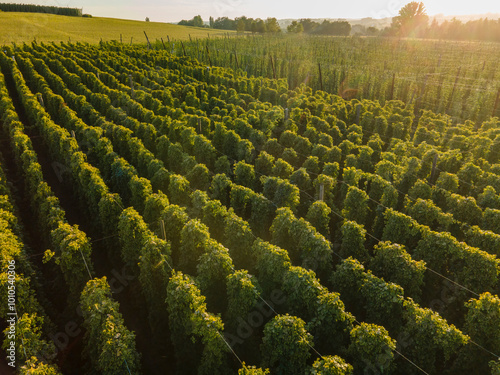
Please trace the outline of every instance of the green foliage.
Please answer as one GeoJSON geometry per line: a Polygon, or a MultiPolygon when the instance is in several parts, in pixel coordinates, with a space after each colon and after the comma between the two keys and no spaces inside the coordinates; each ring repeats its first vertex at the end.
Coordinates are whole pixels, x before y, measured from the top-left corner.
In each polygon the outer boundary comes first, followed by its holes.
{"type": "MultiPolygon", "coordinates": [[[[15,361],[16,364],[22,363],[21,358],[26,361],[21,372],[26,374],[28,369],[34,368],[36,374],[60,374],[56,367],[46,363],[46,358],[50,358],[56,353],[56,349],[54,343],[50,341],[48,342],[42,338],[42,327],[44,323],[43,317],[39,316],[35,313],[24,313],[17,319],[15,332],[16,336],[23,338],[15,340],[16,353],[19,353],[15,361]],[[31,358],[24,358],[24,353],[29,353],[31,358]]],[[[9,326],[3,332],[5,337],[2,344],[2,348],[7,352],[12,339],[9,339],[9,326]]]]}
{"type": "Polygon", "coordinates": [[[281,208],[277,210],[277,214],[270,229],[273,243],[288,250],[292,260],[297,261],[301,260],[303,266],[320,272],[328,270],[332,255],[331,244],[321,235],[316,230],[310,223],[303,219],[297,219],[289,208],[281,208]]]}
{"type": "Polygon", "coordinates": [[[324,287],[318,281],[314,272],[305,270],[304,268],[292,266],[284,276],[283,283],[283,290],[287,297],[287,311],[307,321],[311,320],[315,313],[316,302],[320,294],[324,293],[325,291],[324,287]]]}
{"type": "MultiPolygon", "coordinates": [[[[500,322],[500,299],[488,292],[482,294],[476,299],[472,299],[465,304],[468,310],[465,319],[464,331],[470,336],[470,339],[490,352],[496,353],[500,348],[499,324],[500,322]]],[[[467,351],[463,350],[461,354],[466,358],[464,365],[469,369],[473,371],[483,371],[487,372],[488,368],[487,364],[491,357],[487,352],[478,348],[477,346],[469,346],[467,351]]]]}
{"type": "Polygon", "coordinates": [[[172,203],[180,205],[188,205],[190,201],[191,192],[188,180],[182,176],[178,175],[170,175],[169,192],[169,196],[172,203]]]}
{"type": "MultiPolygon", "coordinates": [[[[107,42],[98,46],[33,44],[16,47],[5,46],[0,55],[2,71],[9,74],[9,91],[0,76],[0,121],[18,170],[43,240],[47,242],[42,268],[50,267],[53,254],[62,269],[69,302],[79,294],[92,271],[90,241],[78,228],[68,225],[59,201],[43,178],[43,170],[15,112],[22,111],[34,133],[41,135],[48,158],[64,165],[53,169],[65,188],[74,190],[85,216],[93,219],[92,233],[101,232],[112,252],[118,235],[125,264],[134,268],[152,332],[170,331],[178,360],[178,372],[208,374],[229,372],[220,318],[206,311],[221,314],[232,330],[256,307],[260,309],[260,296],[272,296],[275,289],[285,292],[287,298],[276,310],[292,313],[307,321],[318,352],[345,355],[358,372],[416,373],[410,362],[395,358],[373,335],[364,350],[348,333],[353,330],[354,316],[345,311],[344,304],[361,321],[383,325],[401,344],[403,354],[430,373],[487,373],[487,358],[444,319],[402,297],[422,298],[426,306],[444,305],[443,316],[474,334],[484,347],[493,348],[495,329],[483,322],[495,322],[496,296],[491,296],[487,311],[464,304],[470,295],[458,288],[449,299],[440,281],[442,276],[475,292],[494,292],[498,289],[500,232],[500,179],[498,118],[481,123],[491,112],[491,94],[478,100],[474,87],[467,93],[458,85],[452,102],[446,83],[431,81],[447,75],[434,57],[454,53],[435,45],[432,53],[412,41],[410,49],[436,70],[427,85],[440,88],[408,108],[411,82],[398,79],[392,91],[389,80],[345,71],[325,68],[324,61],[352,60],[352,55],[377,64],[378,55],[393,53],[384,41],[373,38],[304,41],[297,39],[287,53],[300,65],[285,64],[278,49],[286,40],[277,37],[239,44],[238,54],[213,53],[226,50],[228,41],[211,39],[205,51],[198,48],[197,41],[152,46],[148,49],[107,42]],[[308,51],[330,51],[331,59],[321,60],[323,90],[318,79],[305,79],[316,68],[310,59],[301,59],[294,50],[308,51]],[[332,274],[333,245],[347,258],[332,274]],[[196,282],[181,274],[171,275],[173,266],[196,276],[196,282]],[[365,54],[337,55],[347,48],[362,48],[365,54]],[[389,242],[364,241],[368,231],[389,242]],[[423,107],[445,108],[448,115],[436,115],[423,107]],[[258,53],[264,47],[273,57],[267,64],[258,53]],[[343,222],[329,215],[342,209],[343,222]],[[15,107],[11,102],[12,88],[20,101],[15,107]],[[439,156],[436,170],[432,172],[433,156],[439,156]],[[480,317],[469,325],[468,316],[480,317]],[[387,99],[379,102],[362,97],[387,99]],[[414,113],[421,112],[416,125],[414,113]]],[[[20,229],[4,178],[0,172],[0,228],[1,266],[14,257],[21,271],[16,277],[18,309],[42,318],[43,310],[36,299],[39,281],[43,292],[47,281],[30,268],[19,234],[20,229]]],[[[103,374],[96,364],[122,372],[110,326],[120,323],[115,305],[109,314],[88,313],[86,320],[101,318],[101,331],[87,325],[94,338],[87,343],[90,367],[103,374]]],[[[335,373],[342,362],[337,357],[323,357],[312,366],[305,356],[291,372],[335,373]]],[[[276,354],[282,340],[264,353],[273,372],[280,366],[293,366],[296,352],[288,349],[276,354]]],[[[86,293],[88,307],[97,311],[110,301],[100,287],[86,293]]],[[[477,82],[494,81],[494,66],[488,61],[473,73],[477,82]]],[[[262,329],[241,347],[250,363],[260,359],[251,349],[262,336],[262,329]]],[[[395,69],[405,76],[422,63],[416,60],[395,69]]],[[[47,331],[48,318],[32,324],[34,334],[47,331]]],[[[476,62],[495,52],[493,46],[477,52],[476,62]]],[[[9,277],[3,271],[0,281],[4,298],[9,277]]],[[[252,27],[244,18],[238,21],[240,31],[252,27]]],[[[45,368],[36,358],[25,366],[45,368]]],[[[299,22],[312,31],[314,24],[306,20],[299,22]]],[[[408,51],[408,41],[402,40],[401,51],[408,51]]],[[[273,19],[258,24],[275,26],[273,19]]],[[[459,79],[471,78],[470,71],[459,79]]],[[[332,25],[326,22],[318,31],[332,25]]]]}
{"type": "Polygon", "coordinates": [[[57,262],[60,266],[70,290],[71,295],[73,298],[79,294],[85,285],[89,278],[89,272],[93,272],[90,256],[92,251],[89,239],[84,232],[80,231],[77,226],[71,226],[66,223],[60,223],[57,229],[51,232],[52,240],[55,247],[57,258],[57,262]]]}
{"type": "Polygon", "coordinates": [[[257,368],[254,366],[246,366],[244,362],[243,364],[243,368],[239,369],[238,371],[238,375],[268,375],[270,374],[269,369],[262,370],[261,368],[257,368]]]}
{"type": "Polygon", "coordinates": [[[279,207],[288,207],[295,211],[300,201],[299,187],[293,185],[289,182],[280,178],[272,177],[263,178],[263,192],[266,197],[271,200],[279,207]]]}
{"type": "Polygon", "coordinates": [[[186,178],[189,182],[192,189],[195,189],[205,191],[209,189],[210,183],[210,176],[208,168],[203,164],[195,164],[197,165],[186,174],[186,178]]]}
{"type": "MultiPolygon", "coordinates": [[[[444,356],[444,360],[447,361],[470,339],[466,336],[454,326],[449,324],[437,313],[429,309],[419,307],[413,301],[409,300],[404,302],[404,316],[405,324],[403,328],[406,336],[411,338],[410,343],[405,351],[407,356],[421,367],[432,373],[437,371],[436,367],[436,361],[440,352],[444,356]]],[[[409,368],[409,365],[405,367],[409,368]]]]}
{"type": "Polygon", "coordinates": [[[424,282],[425,262],[412,260],[411,256],[407,253],[404,246],[397,244],[393,244],[389,242],[381,242],[374,247],[374,256],[370,262],[370,268],[374,273],[385,280],[390,281],[401,286],[404,290],[405,295],[414,299],[418,300],[421,294],[421,289],[424,282]]]}
{"type": "Polygon", "coordinates": [[[152,193],[152,189],[151,182],[145,178],[141,177],[133,176],[130,182],[130,188],[132,197],[131,198],[131,202],[135,209],[139,212],[144,212],[145,202],[152,193]]]}
{"type": "Polygon", "coordinates": [[[315,316],[308,324],[307,328],[315,338],[315,344],[320,352],[339,349],[347,346],[349,339],[349,333],[352,328],[355,317],[350,313],[345,310],[344,302],[340,298],[340,294],[331,292],[322,292],[318,297],[316,303],[316,311],[315,316]]]}
{"type": "Polygon", "coordinates": [[[466,229],[465,227],[463,230],[465,239],[470,246],[476,247],[489,253],[498,256],[500,255],[500,235],[497,234],[490,231],[481,230],[478,226],[473,226],[466,229]]]}
{"type": "Polygon", "coordinates": [[[348,375],[353,374],[353,367],[349,364],[344,361],[341,357],[337,356],[325,356],[327,357],[318,358],[314,363],[310,372],[311,375],[348,375]]]}
{"type": "Polygon", "coordinates": [[[162,233],[159,231],[160,225],[160,221],[162,212],[169,206],[169,201],[167,196],[163,192],[159,192],[154,194],[149,195],[145,203],[144,213],[143,216],[144,220],[155,233],[162,233]]]}
{"type": "Polygon", "coordinates": [[[403,299],[403,289],[399,286],[395,284],[386,282],[382,279],[375,276],[369,272],[365,272],[364,267],[356,260],[349,258],[338,265],[336,270],[332,276],[332,284],[336,290],[341,294],[350,311],[354,311],[356,315],[364,314],[369,322],[374,322],[385,326],[392,331],[398,329],[401,322],[401,314],[403,299]],[[352,295],[351,290],[356,290],[360,292],[352,295]]]}
{"type": "Polygon", "coordinates": [[[301,319],[287,314],[275,316],[264,328],[264,335],[261,348],[264,366],[269,367],[272,373],[295,374],[305,374],[306,362],[310,355],[310,348],[313,344],[312,337],[305,328],[305,322],[301,319]]]}
{"type": "Polygon", "coordinates": [[[423,227],[410,217],[391,209],[389,209],[384,211],[385,224],[383,232],[382,240],[400,244],[405,246],[410,249],[414,248],[422,236],[423,227]]]}
{"type": "Polygon", "coordinates": [[[365,246],[366,231],[363,226],[353,221],[349,221],[345,220],[341,228],[342,240],[340,252],[343,257],[352,257],[362,262],[366,262],[369,258],[369,254],[365,246]]]}
{"type": "Polygon", "coordinates": [[[320,162],[318,157],[316,156],[309,156],[304,162],[302,165],[302,169],[303,168],[310,174],[316,175],[320,173],[320,162]]]}
{"type": "Polygon", "coordinates": [[[56,375],[60,374],[59,370],[55,366],[47,364],[43,362],[38,360],[35,356],[30,357],[24,365],[19,368],[19,373],[23,375],[56,375]]]}
{"type": "Polygon", "coordinates": [[[221,312],[226,310],[227,301],[225,289],[226,287],[226,279],[234,270],[233,263],[228,251],[225,247],[213,240],[208,240],[205,245],[205,251],[200,257],[197,264],[197,282],[201,290],[206,297],[211,311],[221,312]]]}
{"type": "Polygon", "coordinates": [[[137,211],[132,208],[126,208],[120,216],[118,226],[120,242],[122,247],[122,258],[124,262],[135,270],[137,270],[137,265],[139,257],[141,253],[141,249],[147,238],[147,234],[148,230],[147,225],[137,211]]]}
{"type": "Polygon", "coordinates": [[[86,330],[86,345],[84,350],[91,363],[92,367],[102,373],[111,374],[122,374],[128,369],[133,373],[138,373],[140,370],[140,358],[135,349],[135,335],[125,327],[122,316],[119,312],[119,304],[111,299],[111,291],[105,277],[104,278],[90,280],[85,287],[82,293],[80,302],[84,321],[83,325],[86,330]]]}
{"type": "Polygon", "coordinates": [[[281,286],[283,279],[291,266],[291,262],[287,251],[276,246],[270,244],[261,240],[256,240],[253,246],[253,250],[257,255],[257,263],[256,265],[258,277],[261,285],[265,292],[269,292],[281,286]]]}
{"type": "Polygon", "coordinates": [[[496,209],[486,208],[483,215],[483,223],[482,228],[487,229],[485,230],[490,230],[497,234],[500,234],[500,209],[496,209]]]}
{"type": "Polygon", "coordinates": [[[311,204],[307,213],[306,220],[314,226],[319,233],[327,238],[330,236],[330,231],[329,227],[331,210],[324,201],[316,201],[312,204],[311,204]]]}
{"type": "Polygon", "coordinates": [[[381,374],[387,374],[392,372],[392,365],[394,358],[394,351],[396,347],[396,341],[391,338],[385,328],[372,324],[362,323],[350,331],[351,343],[349,347],[349,351],[353,359],[354,371],[375,371],[381,374]]]}
{"type": "Polygon", "coordinates": [[[208,227],[196,219],[192,219],[185,224],[180,233],[180,268],[191,271],[187,273],[193,274],[196,266],[201,255],[206,251],[208,243],[210,239],[210,234],[208,230],[208,227]]]}
{"type": "Polygon", "coordinates": [[[477,201],[478,205],[482,208],[500,209],[500,195],[496,194],[496,193],[495,189],[491,186],[486,186],[481,194],[479,194],[477,201]]]}
{"type": "Polygon", "coordinates": [[[139,281],[149,307],[149,321],[153,330],[161,327],[166,309],[165,304],[166,293],[168,280],[171,272],[170,245],[169,243],[151,234],[145,238],[142,246],[138,264],[139,268],[139,281]]]}
{"type": "Polygon", "coordinates": [[[274,165],[271,172],[272,175],[282,179],[287,179],[290,177],[294,170],[292,166],[286,161],[280,158],[278,158],[274,164],[274,165]]]}
{"type": "Polygon", "coordinates": [[[478,225],[482,222],[483,216],[481,209],[477,206],[476,201],[473,196],[463,197],[459,195],[455,194],[451,194],[447,200],[447,205],[450,209],[450,211],[453,216],[455,220],[471,224],[472,225],[478,225]]]}
{"type": "Polygon", "coordinates": [[[442,230],[447,231],[450,227],[453,222],[453,215],[445,213],[430,200],[425,200],[418,198],[415,202],[409,203],[409,207],[407,209],[407,214],[417,221],[418,223],[429,227],[436,230],[442,230]]]}
{"type": "Polygon", "coordinates": [[[230,249],[231,255],[235,263],[239,268],[244,266],[245,268],[252,269],[255,263],[255,255],[251,249],[254,242],[255,238],[248,223],[241,219],[240,217],[236,216],[232,210],[230,210],[224,221],[224,228],[223,243],[230,249]]]}
{"type": "Polygon", "coordinates": [[[252,310],[259,299],[261,293],[259,285],[255,277],[254,277],[244,270],[240,270],[228,275],[226,287],[227,291],[227,307],[226,318],[227,326],[230,331],[234,331],[237,327],[238,322],[238,318],[245,318],[252,310]]]}
{"type": "Polygon", "coordinates": [[[181,236],[181,231],[185,225],[189,221],[189,217],[186,212],[185,208],[174,205],[170,205],[165,208],[161,214],[160,232],[162,238],[164,233],[166,238],[171,244],[173,250],[177,250],[180,246],[181,236]]]}
{"type": "Polygon", "coordinates": [[[492,255],[478,249],[467,246],[464,242],[459,242],[447,232],[439,233],[430,231],[426,231],[422,239],[418,244],[414,252],[415,259],[422,259],[436,271],[450,275],[463,285],[470,289],[477,291],[481,291],[492,290],[497,283],[500,264],[498,260],[492,255]]]}
{"type": "Polygon", "coordinates": [[[271,175],[274,167],[275,161],[274,157],[265,151],[260,151],[259,155],[255,161],[255,172],[260,175],[271,175]]]}
{"type": "Polygon", "coordinates": [[[210,188],[210,197],[214,199],[219,200],[224,206],[229,206],[230,200],[231,180],[224,174],[218,174],[213,177],[212,182],[210,188]]]}
{"type": "Polygon", "coordinates": [[[231,165],[226,155],[222,155],[224,156],[219,157],[215,163],[215,173],[218,174],[223,174],[227,176],[231,176],[231,165]]]}
{"type": "Polygon", "coordinates": [[[191,278],[177,271],[171,278],[167,290],[167,305],[172,341],[176,350],[176,355],[179,365],[190,359],[190,367],[194,364],[198,369],[198,374],[208,374],[223,371],[226,366],[225,354],[228,349],[222,337],[223,324],[220,318],[208,313],[205,300],[191,278]],[[201,353],[196,349],[195,342],[201,342],[203,349],[201,353]]]}
{"type": "Polygon", "coordinates": [[[436,182],[436,187],[440,188],[452,193],[456,193],[458,192],[459,182],[458,176],[445,172],[441,172],[436,182]]]}
{"type": "Polygon", "coordinates": [[[236,184],[242,185],[248,188],[253,189],[255,188],[256,178],[254,168],[253,166],[242,161],[240,161],[234,165],[234,180],[236,184]]]}

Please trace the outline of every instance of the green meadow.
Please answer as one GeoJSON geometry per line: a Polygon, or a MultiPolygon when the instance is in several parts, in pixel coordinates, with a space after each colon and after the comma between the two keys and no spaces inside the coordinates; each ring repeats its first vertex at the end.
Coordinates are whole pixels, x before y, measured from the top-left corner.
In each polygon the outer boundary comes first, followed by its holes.
{"type": "Polygon", "coordinates": [[[215,37],[225,35],[227,31],[182,26],[166,23],[138,21],[96,17],[91,18],[62,16],[50,14],[34,13],[0,12],[0,45],[15,43],[30,42],[34,40],[39,41],[64,41],[97,43],[101,40],[105,41],[120,40],[120,35],[124,43],[136,42],[146,43],[145,30],[151,42],[162,38],[167,42],[167,36],[171,39],[186,40],[190,37],[195,38],[207,37],[208,35],[215,37]]]}

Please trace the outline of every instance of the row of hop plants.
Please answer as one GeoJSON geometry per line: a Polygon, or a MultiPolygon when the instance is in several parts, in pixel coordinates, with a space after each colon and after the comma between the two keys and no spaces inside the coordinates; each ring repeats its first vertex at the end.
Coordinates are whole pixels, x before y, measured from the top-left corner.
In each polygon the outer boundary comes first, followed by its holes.
{"type": "MultiPolygon", "coordinates": [[[[124,221],[119,221],[124,223],[123,224],[122,236],[124,239],[124,243],[128,243],[129,245],[129,246],[126,247],[130,250],[133,249],[140,248],[140,246],[131,246],[130,247],[130,243],[134,243],[138,241],[128,241],[126,240],[127,236],[127,233],[137,233],[137,231],[132,229],[129,225],[125,223],[129,222],[130,216],[128,220],[125,216],[123,220],[124,221]]],[[[129,262],[131,258],[129,255],[128,260],[129,262]]],[[[190,252],[186,251],[185,253],[187,254],[190,252]]],[[[186,263],[193,263],[191,262],[183,262],[186,263]]],[[[138,240],[140,243],[140,238],[138,240]]],[[[133,260],[133,255],[132,258],[133,260]]]]}
{"type": "MultiPolygon", "coordinates": [[[[73,227],[78,233],[70,233],[64,236],[64,230],[73,229],[61,219],[62,223],[48,221],[49,225],[59,224],[58,228],[50,232],[52,237],[59,240],[60,245],[56,249],[57,260],[67,281],[73,299],[78,298],[84,317],[83,326],[86,330],[86,355],[90,360],[92,368],[109,374],[122,373],[127,368],[135,373],[140,370],[139,355],[135,349],[135,335],[124,326],[117,302],[113,301],[106,279],[95,279],[91,276],[93,268],[90,258],[90,244],[84,233],[73,227]],[[98,298],[105,312],[96,303],[90,302],[94,298],[98,298]],[[96,297],[99,287],[107,297],[96,297]],[[114,356],[104,355],[109,352],[114,356]],[[116,331],[122,333],[117,336],[116,331]],[[117,348],[121,348],[117,355],[117,348]]],[[[94,169],[94,177],[87,175],[86,179],[82,172],[92,171],[92,167],[85,162],[85,158],[78,148],[76,141],[64,130],[54,123],[43,107],[24,82],[24,78],[11,59],[1,53],[2,65],[12,72],[16,89],[29,120],[40,132],[45,137],[52,155],[58,160],[63,161],[59,156],[63,155],[70,160],[71,173],[80,177],[76,181],[80,182],[80,192],[90,186],[102,194],[106,195],[106,187],[94,169]]],[[[42,170],[36,160],[36,155],[32,150],[30,162],[24,165],[27,175],[25,180],[29,183],[35,175],[30,175],[31,171],[42,170]]],[[[51,194],[54,211],[49,210],[46,216],[41,216],[42,224],[55,213],[59,213],[56,217],[64,217],[64,212],[57,203],[57,198],[51,194]]],[[[17,152],[27,152],[22,147],[30,148],[29,139],[24,135],[24,143],[14,144],[21,147],[17,152]]],[[[23,131],[21,125],[12,128],[12,133],[23,131]]],[[[40,205],[37,210],[44,214],[44,206],[40,205]]],[[[46,192],[51,193],[47,184],[38,184],[47,187],[46,192]]]]}

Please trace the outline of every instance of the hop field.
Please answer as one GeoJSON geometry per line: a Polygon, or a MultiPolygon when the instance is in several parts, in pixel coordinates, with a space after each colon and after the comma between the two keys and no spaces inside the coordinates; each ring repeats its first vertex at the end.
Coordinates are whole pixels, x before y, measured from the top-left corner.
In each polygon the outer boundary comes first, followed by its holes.
{"type": "MultiPolygon", "coordinates": [[[[16,264],[16,361],[18,373],[63,374],[194,374],[300,374],[497,374],[500,370],[500,300],[498,296],[500,260],[500,119],[484,115],[468,121],[446,111],[435,112],[394,98],[342,98],[326,83],[323,91],[291,83],[286,74],[248,76],[237,53],[232,61],[212,52],[234,41],[223,39],[199,49],[197,59],[190,57],[200,41],[186,44],[187,50],[171,45],[156,49],[112,43],[89,44],[73,43],[4,46],[0,53],[0,151],[1,299],[8,299],[10,264],[16,264]]],[[[494,115],[494,100],[478,106],[494,115]]],[[[9,311],[1,303],[0,316],[7,321],[9,311]]],[[[497,74],[486,59],[485,69],[497,74]]],[[[268,60],[272,70],[278,60],[268,60]]]]}

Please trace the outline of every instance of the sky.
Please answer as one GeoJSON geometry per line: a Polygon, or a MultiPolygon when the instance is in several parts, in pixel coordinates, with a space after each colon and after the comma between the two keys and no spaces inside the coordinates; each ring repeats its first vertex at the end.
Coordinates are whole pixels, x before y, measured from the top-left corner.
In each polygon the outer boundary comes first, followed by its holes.
{"type": "MultiPolygon", "coordinates": [[[[147,16],[151,21],[160,22],[177,22],[183,19],[190,19],[199,14],[204,20],[208,21],[209,16],[234,18],[244,15],[248,17],[259,18],[275,17],[279,19],[288,18],[362,18],[366,17],[379,18],[392,17],[398,14],[399,9],[411,0],[352,0],[348,1],[330,0],[290,0],[284,1],[262,0],[186,0],[182,1],[176,0],[39,0],[30,3],[42,5],[50,5],[83,8],[83,12],[100,17],[108,17],[139,20],[144,20],[147,16]]],[[[428,0],[423,1],[429,15],[461,15],[491,13],[500,13],[500,1],[494,0],[459,1],[455,0],[428,0]]]]}

